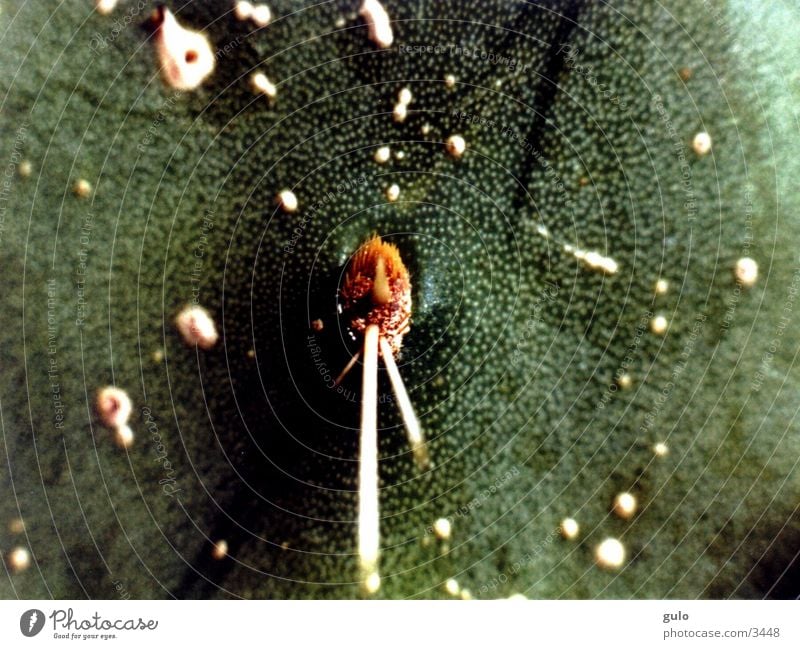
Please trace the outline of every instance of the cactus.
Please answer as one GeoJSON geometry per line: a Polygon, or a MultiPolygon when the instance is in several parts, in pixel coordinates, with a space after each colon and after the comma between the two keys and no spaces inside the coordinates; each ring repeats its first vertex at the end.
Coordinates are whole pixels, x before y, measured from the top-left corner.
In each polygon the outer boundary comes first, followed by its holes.
{"type": "MultiPolygon", "coordinates": [[[[170,4],[172,13],[143,0],[118,3],[108,14],[81,0],[55,6],[7,0],[0,14],[4,168],[0,241],[4,277],[0,398],[3,436],[0,548],[9,569],[0,596],[36,598],[185,597],[336,598],[359,596],[356,527],[360,371],[332,384],[358,345],[337,314],[337,289],[349,257],[374,233],[397,246],[412,278],[413,311],[397,362],[427,438],[432,468],[420,471],[413,462],[387,376],[379,380],[382,597],[796,597],[799,526],[792,492],[800,450],[793,397],[798,332],[792,316],[798,283],[793,195],[796,90],[786,82],[798,29],[789,9],[682,0],[668,12],[653,3],[383,1],[393,38],[352,0],[323,3],[273,2],[263,27],[227,0],[170,4]],[[213,70],[190,80],[180,67],[164,71],[163,16],[171,16],[209,45],[213,70]]],[[[183,63],[209,60],[200,50],[183,63]]]]}

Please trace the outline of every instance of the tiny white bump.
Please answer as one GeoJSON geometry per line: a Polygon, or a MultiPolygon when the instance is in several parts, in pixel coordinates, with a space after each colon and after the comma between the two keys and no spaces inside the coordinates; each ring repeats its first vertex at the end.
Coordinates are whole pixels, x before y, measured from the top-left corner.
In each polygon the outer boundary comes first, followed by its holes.
{"type": "Polygon", "coordinates": [[[252,3],[245,1],[240,1],[235,4],[234,8],[234,12],[235,16],[238,20],[243,21],[249,19],[252,15],[253,11],[253,7],[252,3]]]}
{"type": "Polygon", "coordinates": [[[700,156],[708,154],[711,150],[712,144],[711,136],[706,132],[698,132],[694,137],[692,141],[692,147],[695,153],[700,156]]]}
{"type": "Polygon", "coordinates": [[[624,546],[619,540],[612,538],[607,538],[597,546],[595,553],[596,561],[600,567],[608,569],[615,569],[620,567],[625,563],[626,552],[624,546]]]}
{"type": "Polygon", "coordinates": [[[387,199],[391,202],[395,202],[399,198],[400,194],[400,187],[396,184],[389,186],[386,191],[386,195],[387,199]]]}
{"type": "Polygon", "coordinates": [[[575,519],[571,518],[566,518],[560,522],[560,532],[562,537],[567,540],[574,540],[578,535],[580,531],[579,525],[575,519]]]}
{"type": "Polygon", "coordinates": [[[203,308],[197,305],[185,307],[177,316],[175,321],[179,332],[183,339],[188,345],[197,346],[203,349],[209,349],[215,345],[218,339],[218,335],[216,327],[208,312],[203,308]]]}
{"type": "Polygon", "coordinates": [[[283,190],[278,195],[277,200],[284,212],[291,213],[295,212],[298,208],[298,201],[296,196],[291,190],[283,190]]]}
{"type": "Polygon", "coordinates": [[[435,521],[433,528],[436,535],[440,540],[447,540],[451,537],[452,527],[450,521],[446,518],[440,518],[435,521]]]}
{"type": "Polygon", "coordinates": [[[613,505],[613,510],[616,515],[621,518],[626,519],[633,517],[637,510],[637,501],[635,497],[628,492],[622,492],[615,497],[613,505]]]}
{"type": "Polygon", "coordinates": [[[466,149],[466,143],[463,137],[459,135],[451,135],[446,142],[446,148],[449,154],[454,157],[459,158],[463,155],[466,149]]]}
{"type": "Polygon", "coordinates": [[[271,19],[271,12],[269,8],[266,4],[258,4],[253,6],[251,17],[254,23],[259,27],[264,27],[268,25],[271,19]]]}
{"type": "Polygon", "coordinates": [[[212,554],[213,558],[217,560],[221,560],[228,556],[229,550],[228,542],[223,539],[216,542],[212,550],[212,554]]]}
{"type": "Polygon", "coordinates": [[[382,164],[388,162],[391,156],[391,151],[388,146],[384,146],[377,149],[374,154],[374,159],[377,163],[382,164]]]}
{"type": "Polygon", "coordinates": [[[27,548],[21,547],[15,547],[7,556],[7,564],[12,571],[18,573],[23,571],[30,567],[31,561],[31,555],[27,548]]]}
{"type": "Polygon", "coordinates": [[[445,583],[444,588],[447,593],[452,596],[459,596],[460,592],[460,587],[456,579],[450,577],[445,583]]]}
{"type": "Polygon", "coordinates": [[[393,117],[394,121],[400,123],[404,122],[407,116],[407,104],[399,103],[394,106],[393,113],[393,117]]]}
{"type": "Polygon", "coordinates": [[[381,584],[381,579],[379,573],[376,571],[372,571],[366,578],[364,582],[364,589],[366,593],[371,595],[377,593],[380,588],[381,584]]]}
{"type": "Polygon", "coordinates": [[[750,257],[744,257],[737,260],[734,273],[737,281],[745,287],[752,287],[756,283],[758,276],[758,263],[750,257]]]}
{"type": "Polygon", "coordinates": [[[254,90],[255,91],[266,96],[270,99],[274,99],[277,94],[277,88],[268,78],[264,73],[258,72],[252,75],[251,80],[251,84],[254,90]]]}
{"type": "Polygon", "coordinates": [[[378,0],[364,0],[361,6],[359,13],[365,20],[368,25],[369,37],[379,48],[387,48],[391,46],[394,40],[393,33],[389,16],[385,9],[378,0]]]}
{"type": "Polygon", "coordinates": [[[86,180],[81,178],[76,181],[73,186],[73,192],[76,196],[80,198],[84,198],[88,197],[91,193],[92,189],[91,184],[86,180]]]}
{"type": "Polygon", "coordinates": [[[668,321],[663,315],[659,315],[652,319],[651,324],[651,331],[655,334],[659,335],[663,335],[667,331],[668,327],[668,321]]]}

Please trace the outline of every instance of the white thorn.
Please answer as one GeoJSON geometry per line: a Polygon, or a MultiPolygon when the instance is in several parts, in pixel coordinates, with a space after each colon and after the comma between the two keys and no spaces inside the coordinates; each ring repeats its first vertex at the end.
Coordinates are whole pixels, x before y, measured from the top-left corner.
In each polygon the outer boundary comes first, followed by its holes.
{"type": "Polygon", "coordinates": [[[359,460],[358,546],[358,551],[363,585],[368,594],[377,574],[379,550],[379,506],[378,473],[377,420],[377,377],[378,345],[380,334],[378,326],[373,324],[366,327],[364,338],[364,361],[362,387],[361,422],[359,460]]]}
{"type": "Polygon", "coordinates": [[[418,466],[422,469],[429,467],[429,459],[424,436],[394,359],[390,345],[382,336],[380,342],[381,354],[387,369],[392,387],[406,428],[408,440],[418,466]]]}

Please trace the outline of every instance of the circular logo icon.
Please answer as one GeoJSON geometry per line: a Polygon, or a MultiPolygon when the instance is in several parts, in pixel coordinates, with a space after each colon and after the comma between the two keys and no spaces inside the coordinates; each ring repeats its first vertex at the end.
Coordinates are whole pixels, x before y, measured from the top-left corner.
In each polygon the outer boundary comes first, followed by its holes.
{"type": "Polygon", "coordinates": [[[44,613],[40,610],[36,609],[31,609],[24,612],[20,619],[20,629],[23,635],[27,637],[32,637],[38,634],[42,629],[44,627],[45,619],[44,613]]]}

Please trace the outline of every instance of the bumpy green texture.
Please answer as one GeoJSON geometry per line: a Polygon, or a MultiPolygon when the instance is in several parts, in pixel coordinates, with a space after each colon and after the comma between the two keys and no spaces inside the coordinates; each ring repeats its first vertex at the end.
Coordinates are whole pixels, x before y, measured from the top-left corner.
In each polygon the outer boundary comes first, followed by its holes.
{"type": "Polygon", "coordinates": [[[343,598],[358,597],[355,528],[360,371],[353,372],[340,393],[327,386],[357,346],[337,319],[336,289],[348,256],[375,231],[398,245],[412,272],[415,312],[399,365],[430,442],[435,468],[422,474],[414,467],[386,377],[380,377],[382,597],[448,597],[442,585],[452,576],[475,597],[797,597],[799,427],[796,422],[798,241],[797,160],[796,8],[753,9],[747,2],[632,3],[387,1],[396,41],[388,50],[376,50],[353,2],[271,2],[273,22],[261,30],[232,16],[232,2],[171,3],[183,24],[205,30],[219,54],[214,75],[196,91],[175,93],[161,82],[147,20],[152,7],[122,2],[111,16],[96,15],[89,0],[56,4],[3,0],[0,18],[3,178],[0,251],[4,280],[0,321],[2,432],[0,552],[22,544],[34,554],[30,569],[0,580],[0,597],[182,597],[343,598]],[[110,383],[125,389],[133,400],[134,445],[121,449],[94,413],[95,390],[110,383]],[[174,327],[175,313],[194,298],[211,312],[222,338],[210,352],[186,347],[174,327]],[[629,553],[623,569],[608,572],[595,565],[594,548],[609,535],[621,539],[629,553]],[[619,264],[615,275],[595,271],[563,249],[564,243],[610,256],[619,264]],[[759,281],[750,289],[736,287],[732,267],[744,255],[760,262],[759,281]],[[626,522],[609,511],[614,495],[625,489],[639,498],[638,514],[626,522]],[[248,78],[259,69],[279,85],[275,103],[253,93],[248,78]],[[407,120],[397,124],[390,113],[402,86],[414,93],[407,120]],[[291,187],[300,201],[296,214],[283,214],[274,195],[291,187]],[[689,143],[703,129],[713,136],[713,153],[698,157],[689,143]],[[440,516],[453,519],[448,548],[428,529],[440,516]],[[566,515],[582,525],[578,540],[564,541],[556,529],[566,515]],[[461,160],[448,155],[443,142],[456,132],[468,142],[461,160]],[[74,180],[85,177],[94,189],[87,199],[72,194],[74,180]],[[649,332],[656,313],[670,321],[665,337],[649,332]],[[228,541],[230,557],[211,558],[216,539],[228,541]],[[389,144],[393,159],[380,166],[372,154],[389,144]],[[387,202],[384,190],[397,182],[400,200],[387,202]],[[652,290],[659,277],[670,281],[665,296],[652,290]],[[629,390],[616,388],[622,371],[633,379],[629,390]],[[651,449],[662,440],[670,451],[661,459],[651,449]],[[6,529],[20,515],[26,532],[6,529]]]}

